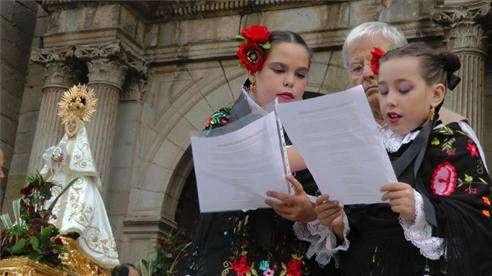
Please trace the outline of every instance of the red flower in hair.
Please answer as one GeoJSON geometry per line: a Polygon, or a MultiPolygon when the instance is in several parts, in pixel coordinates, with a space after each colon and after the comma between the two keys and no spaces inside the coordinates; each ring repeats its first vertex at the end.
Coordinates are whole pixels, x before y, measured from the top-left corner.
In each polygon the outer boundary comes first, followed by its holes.
{"type": "Polygon", "coordinates": [[[247,263],[247,256],[242,256],[240,259],[235,261],[231,264],[231,268],[236,272],[238,276],[243,276],[250,272],[251,268],[247,263]]]}
{"type": "Polygon", "coordinates": [[[385,53],[386,52],[378,48],[373,48],[370,53],[371,53],[372,56],[371,61],[371,70],[373,71],[374,75],[378,75],[379,73],[379,61],[382,56],[384,56],[385,53]]]}
{"type": "Polygon", "coordinates": [[[446,162],[439,165],[434,171],[431,180],[431,186],[432,192],[436,195],[445,196],[449,196],[455,191],[457,179],[457,173],[455,167],[448,162],[446,162]]]}
{"type": "Polygon", "coordinates": [[[261,47],[257,43],[253,42],[248,42],[250,43],[245,43],[240,46],[237,52],[237,55],[239,59],[241,64],[251,73],[255,73],[261,69],[264,62],[264,53],[261,47]]]}
{"type": "Polygon", "coordinates": [[[248,40],[259,43],[267,43],[271,33],[270,32],[266,26],[260,25],[254,25],[241,31],[241,35],[242,35],[248,40]]]}

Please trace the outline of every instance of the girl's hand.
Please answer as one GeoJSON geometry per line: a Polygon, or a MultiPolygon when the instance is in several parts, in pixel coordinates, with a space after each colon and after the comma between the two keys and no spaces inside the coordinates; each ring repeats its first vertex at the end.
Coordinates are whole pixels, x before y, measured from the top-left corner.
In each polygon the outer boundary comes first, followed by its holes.
{"type": "Polygon", "coordinates": [[[382,201],[389,201],[392,211],[399,214],[404,218],[413,221],[415,220],[415,208],[414,191],[412,187],[406,183],[398,182],[396,183],[390,183],[382,186],[380,191],[384,193],[382,197],[382,201]]]}
{"type": "Polygon", "coordinates": [[[267,191],[267,196],[273,199],[266,199],[265,202],[268,205],[272,207],[277,214],[286,219],[293,221],[298,221],[306,223],[316,219],[316,214],[314,210],[314,204],[310,200],[304,190],[300,182],[292,176],[286,176],[286,180],[291,184],[295,194],[292,195],[280,192],[272,191],[267,191]]]}
{"type": "Polygon", "coordinates": [[[318,197],[316,201],[316,205],[315,209],[317,217],[321,224],[325,225],[333,231],[339,238],[343,238],[344,223],[343,222],[343,208],[338,201],[330,201],[328,195],[323,195],[318,197]]]}

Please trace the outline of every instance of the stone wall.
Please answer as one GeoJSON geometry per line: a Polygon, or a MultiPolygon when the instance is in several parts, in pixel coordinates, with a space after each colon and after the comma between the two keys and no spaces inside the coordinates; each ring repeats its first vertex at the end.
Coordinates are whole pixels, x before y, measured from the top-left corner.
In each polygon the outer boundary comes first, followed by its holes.
{"type": "MultiPolygon", "coordinates": [[[[0,2],[1,33],[0,38],[1,71],[0,114],[0,147],[5,152],[6,162],[5,166],[8,172],[8,186],[18,181],[18,175],[25,174],[26,165],[25,158],[29,158],[29,154],[32,142],[31,131],[33,121],[35,125],[36,111],[39,104],[37,96],[31,97],[37,92],[33,89],[36,83],[26,77],[28,72],[34,75],[39,75],[39,71],[29,65],[29,60],[32,42],[36,48],[39,39],[32,38],[41,34],[39,29],[35,36],[35,26],[38,7],[34,1],[19,1],[8,0],[0,2]]],[[[5,190],[5,186],[2,184],[0,194],[0,207],[5,190]]],[[[6,195],[9,199],[15,195],[6,195]]]]}

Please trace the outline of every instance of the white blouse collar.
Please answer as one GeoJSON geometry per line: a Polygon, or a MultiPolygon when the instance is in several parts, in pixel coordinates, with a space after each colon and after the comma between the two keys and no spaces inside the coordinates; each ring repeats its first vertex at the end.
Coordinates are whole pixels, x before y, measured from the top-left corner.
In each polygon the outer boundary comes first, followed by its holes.
{"type": "Polygon", "coordinates": [[[403,145],[409,143],[415,139],[420,131],[421,130],[416,130],[412,132],[405,134],[398,134],[389,129],[387,123],[379,128],[381,140],[387,151],[391,153],[397,152],[401,147],[403,145]]]}

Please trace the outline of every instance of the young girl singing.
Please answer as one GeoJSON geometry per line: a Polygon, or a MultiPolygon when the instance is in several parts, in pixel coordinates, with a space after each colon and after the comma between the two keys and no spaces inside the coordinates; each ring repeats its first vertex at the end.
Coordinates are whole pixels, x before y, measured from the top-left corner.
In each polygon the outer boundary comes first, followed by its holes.
{"type": "Polygon", "coordinates": [[[316,253],[318,262],[324,265],[334,258],[338,264],[342,275],[492,275],[492,229],[490,179],[476,145],[456,123],[442,125],[437,113],[442,105],[447,88],[453,89],[460,80],[453,73],[460,68],[459,58],[452,53],[437,53],[424,44],[411,44],[388,52],[379,60],[379,98],[381,111],[389,130],[383,139],[399,182],[386,184],[381,187],[382,199],[387,202],[379,204],[342,206],[335,200],[323,195],[317,199],[316,211],[318,220],[307,224],[296,223],[297,237],[312,242],[308,255],[316,253]]]}

